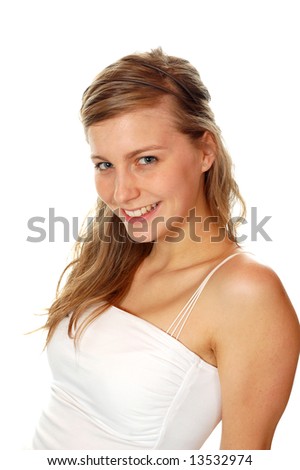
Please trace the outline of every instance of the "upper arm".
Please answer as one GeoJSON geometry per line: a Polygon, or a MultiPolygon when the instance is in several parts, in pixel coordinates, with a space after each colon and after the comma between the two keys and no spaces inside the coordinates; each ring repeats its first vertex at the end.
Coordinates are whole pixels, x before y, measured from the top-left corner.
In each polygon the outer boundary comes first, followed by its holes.
{"type": "Polygon", "coordinates": [[[221,449],[266,449],[270,448],[274,431],[287,403],[291,390],[299,352],[299,324],[293,308],[278,277],[268,268],[255,264],[246,268],[239,277],[233,276],[227,283],[229,287],[223,297],[222,319],[215,340],[215,351],[217,359],[222,393],[222,436],[221,449]]]}

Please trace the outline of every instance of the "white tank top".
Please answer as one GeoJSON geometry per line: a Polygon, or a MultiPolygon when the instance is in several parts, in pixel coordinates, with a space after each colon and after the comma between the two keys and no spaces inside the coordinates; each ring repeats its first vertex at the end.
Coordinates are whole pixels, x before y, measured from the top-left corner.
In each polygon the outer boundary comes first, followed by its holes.
{"type": "Polygon", "coordinates": [[[68,316],[59,324],[48,346],[48,357],[53,376],[50,399],[48,405],[44,410],[37,426],[33,441],[33,449],[167,449],[199,449],[221,419],[221,398],[219,378],[217,368],[207,363],[181,343],[178,338],[196,302],[209,279],[220,266],[239,253],[235,253],[224,260],[209,273],[166,332],[139,317],[112,306],[100,315],[85,331],[76,351],[73,340],[68,337],[68,316]]]}

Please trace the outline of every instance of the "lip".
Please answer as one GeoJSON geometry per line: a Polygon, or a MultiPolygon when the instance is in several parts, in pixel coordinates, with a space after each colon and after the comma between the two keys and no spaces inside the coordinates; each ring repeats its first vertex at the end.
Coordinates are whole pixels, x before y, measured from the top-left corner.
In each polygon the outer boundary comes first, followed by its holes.
{"type": "MultiPolygon", "coordinates": [[[[140,216],[134,217],[136,216],[130,216],[126,213],[124,209],[121,209],[121,213],[127,222],[132,222],[141,221],[141,222],[148,219],[152,217],[156,212],[160,206],[160,202],[156,202],[157,206],[150,211],[140,216]]],[[[131,211],[138,210],[141,208],[139,207],[140,208],[132,209],[127,209],[131,211]]],[[[142,206],[140,207],[145,207],[146,206],[142,206]]]]}

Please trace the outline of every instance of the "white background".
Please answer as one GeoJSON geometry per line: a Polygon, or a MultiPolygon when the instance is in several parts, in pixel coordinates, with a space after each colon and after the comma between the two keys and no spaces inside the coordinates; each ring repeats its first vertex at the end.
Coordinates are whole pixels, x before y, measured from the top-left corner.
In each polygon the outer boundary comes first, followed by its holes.
{"type": "MultiPolygon", "coordinates": [[[[35,216],[45,217],[46,231],[49,207],[55,208],[55,214],[71,221],[74,216],[81,221],[96,199],[93,183],[93,171],[79,118],[81,94],[99,71],[125,54],[161,46],[165,52],[186,58],[197,67],[212,97],[212,106],[235,164],[237,180],[249,208],[258,207],[258,221],[266,215],[273,216],[264,228],[273,240],[267,243],[259,234],[257,242],[248,240],[247,247],[279,274],[295,307],[299,312],[299,219],[298,215],[299,193],[298,161],[299,157],[299,46],[300,40],[297,1],[188,0],[114,1],[86,0],[10,1],[0,6],[1,72],[1,255],[1,409],[2,447],[11,450],[26,447],[48,391],[49,377],[45,356],[42,352],[44,336],[40,333],[24,337],[24,332],[42,325],[44,319],[33,315],[42,313],[53,298],[58,277],[66,263],[73,241],[63,242],[62,225],[57,223],[55,242],[29,243],[26,238],[34,235],[27,227],[28,219],[35,216]]],[[[273,448],[285,452],[296,452],[299,436],[297,426],[299,419],[299,372],[288,406],[274,437],[273,448]]],[[[220,432],[219,427],[202,449],[218,449],[220,432]]]]}

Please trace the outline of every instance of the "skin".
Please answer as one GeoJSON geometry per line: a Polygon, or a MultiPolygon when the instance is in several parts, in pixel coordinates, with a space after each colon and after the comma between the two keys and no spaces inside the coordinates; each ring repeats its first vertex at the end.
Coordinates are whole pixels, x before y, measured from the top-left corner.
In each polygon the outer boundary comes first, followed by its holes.
{"type": "MultiPolygon", "coordinates": [[[[191,209],[203,219],[212,215],[205,200],[203,188],[204,174],[215,161],[214,141],[208,132],[195,143],[175,129],[170,106],[165,102],[158,106],[127,113],[92,126],[86,131],[95,167],[95,181],[98,194],[113,211],[120,216],[131,236],[141,242],[155,239],[154,248],[138,269],[130,289],[119,308],[140,317],[165,331],[196,289],[211,269],[230,254],[241,251],[234,243],[225,238],[217,243],[211,243],[211,237],[218,234],[217,226],[211,224],[209,232],[203,230],[203,224],[197,223],[193,229],[202,242],[193,241],[191,224],[187,218],[191,209]],[[132,211],[159,202],[155,211],[146,216],[147,225],[126,216],[124,210],[132,211]],[[175,236],[165,222],[175,216],[180,218],[179,226],[184,235],[180,241],[166,241],[166,236],[175,236]],[[163,222],[156,226],[154,220],[162,216],[163,222]]],[[[196,304],[186,326],[181,333],[180,341],[205,361],[218,368],[222,392],[222,428],[221,449],[269,449],[276,426],[286,406],[291,390],[299,352],[299,321],[278,276],[269,268],[260,264],[249,254],[240,254],[223,265],[209,281],[196,304]]]]}

